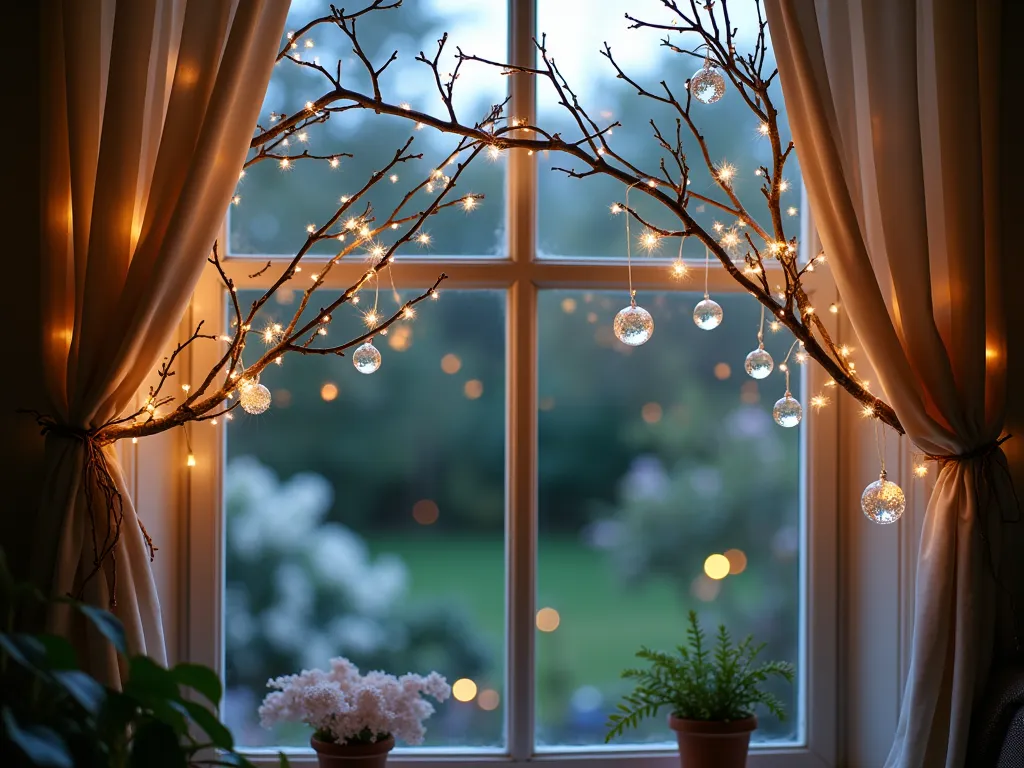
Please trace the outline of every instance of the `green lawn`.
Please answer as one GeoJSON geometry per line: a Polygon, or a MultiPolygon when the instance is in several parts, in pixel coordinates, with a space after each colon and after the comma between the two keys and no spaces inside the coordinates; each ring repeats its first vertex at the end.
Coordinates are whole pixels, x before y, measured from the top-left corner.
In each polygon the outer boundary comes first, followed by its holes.
{"type": "MultiPolygon", "coordinates": [[[[667,649],[681,642],[687,604],[668,584],[649,584],[625,589],[603,553],[591,550],[574,539],[544,537],[538,552],[538,608],[551,607],[558,611],[561,625],[553,632],[537,632],[540,714],[565,712],[568,699],[580,686],[595,686],[608,697],[618,696],[620,669],[633,664],[633,653],[641,644],[667,649]]],[[[504,618],[504,555],[502,542],[496,539],[406,536],[390,537],[375,535],[368,538],[375,553],[391,552],[402,556],[410,572],[410,600],[451,600],[465,606],[478,630],[490,640],[494,660],[502,659],[504,618]]],[[[487,682],[500,685],[500,679],[487,682]]]]}

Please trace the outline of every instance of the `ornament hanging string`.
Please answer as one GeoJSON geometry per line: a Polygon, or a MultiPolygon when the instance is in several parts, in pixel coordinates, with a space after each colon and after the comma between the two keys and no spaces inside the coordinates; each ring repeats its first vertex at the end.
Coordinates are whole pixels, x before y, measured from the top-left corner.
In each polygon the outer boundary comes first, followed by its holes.
{"type": "MultiPolygon", "coordinates": [[[[779,366],[785,376],[785,382],[786,388],[785,393],[786,397],[791,396],[790,383],[789,359],[797,345],[800,343],[800,339],[795,339],[783,361],[779,366]]],[[[761,334],[759,332],[759,342],[761,338],[761,334]]]]}
{"type": "Polygon", "coordinates": [[[625,223],[627,250],[627,266],[628,284],[631,306],[636,306],[635,291],[633,288],[631,266],[631,246],[630,223],[629,193],[636,183],[627,186],[625,193],[625,223]]]}
{"type": "Polygon", "coordinates": [[[876,449],[879,461],[881,475],[885,476],[886,472],[885,461],[885,445],[886,439],[884,425],[881,429],[881,436],[879,436],[879,428],[881,424],[880,419],[874,419],[874,425],[876,449]]]}
{"type": "MultiPolygon", "coordinates": [[[[705,245],[705,275],[704,298],[705,300],[709,299],[709,293],[708,291],[709,285],[710,253],[707,245],[705,245]]],[[[763,322],[763,304],[762,306],[762,324],[763,322]]]]}
{"type": "Polygon", "coordinates": [[[763,341],[764,335],[763,335],[765,319],[765,306],[761,303],[760,310],[760,321],[757,336],[759,348],[763,349],[764,344],[763,341]]]}

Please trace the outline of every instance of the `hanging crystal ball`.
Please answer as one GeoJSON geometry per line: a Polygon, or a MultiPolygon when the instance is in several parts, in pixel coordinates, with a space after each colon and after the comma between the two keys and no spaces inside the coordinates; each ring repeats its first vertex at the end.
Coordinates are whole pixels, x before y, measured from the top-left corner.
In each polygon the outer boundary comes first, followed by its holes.
{"type": "Polygon", "coordinates": [[[747,374],[753,378],[758,380],[766,378],[772,371],[774,366],[773,360],[770,354],[761,346],[750,352],[746,357],[744,365],[747,374]]]}
{"type": "Polygon", "coordinates": [[[725,79],[714,63],[706,59],[704,65],[690,79],[690,91],[697,100],[705,104],[712,104],[718,101],[723,97],[726,87],[725,79]]]}
{"type": "Polygon", "coordinates": [[[773,418],[780,426],[789,428],[797,426],[802,421],[802,407],[798,401],[787,392],[785,395],[776,402],[773,408],[773,418]]]}
{"type": "Polygon", "coordinates": [[[240,403],[243,410],[252,415],[258,415],[264,413],[269,409],[271,402],[271,394],[269,389],[265,385],[257,383],[251,383],[250,385],[242,387],[240,393],[240,403]]]}
{"type": "Polygon", "coordinates": [[[250,376],[243,376],[245,369],[241,359],[235,364],[234,372],[231,377],[232,380],[239,380],[238,385],[239,389],[244,389],[259,383],[260,381],[260,376],[258,373],[250,376]]]}
{"type": "Polygon", "coordinates": [[[367,342],[357,347],[352,356],[352,362],[357,371],[364,374],[370,374],[376,371],[380,367],[381,361],[381,353],[369,342],[367,342]]]}
{"type": "Polygon", "coordinates": [[[905,509],[906,501],[904,491],[898,485],[887,480],[884,469],[880,474],[879,480],[873,482],[865,488],[861,500],[862,509],[866,517],[878,524],[888,524],[893,523],[900,519],[905,509]]]}
{"type": "Polygon", "coordinates": [[[723,311],[721,306],[716,302],[709,298],[704,298],[695,307],[693,313],[693,320],[698,327],[704,330],[712,330],[716,328],[721,324],[723,317],[723,311]]]}
{"type": "Polygon", "coordinates": [[[634,304],[619,311],[615,316],[613,326],[616,337],[622,342],[630,346],[639,346],[649,340],[653,334],[654,328],[653,316],[646,310],[634,304]]]}

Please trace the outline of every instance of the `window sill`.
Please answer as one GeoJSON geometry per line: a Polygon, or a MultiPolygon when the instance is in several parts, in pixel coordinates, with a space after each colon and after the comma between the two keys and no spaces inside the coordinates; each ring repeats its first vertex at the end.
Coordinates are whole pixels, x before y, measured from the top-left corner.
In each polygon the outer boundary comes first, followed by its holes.
{"type": "MultiPolygon", "coordinates": [[[[432,766],[436,768],[518,768],[541,764],[562,764],[574,766],[598,765],[602,768],[679,768],[679,755],[674,749],[638,750],[633,748],[610,747],[597,750],[583,748],[560,751],[541,752],[525,759],[515,759],[502,752],[479,749],[460,751],[433,752],[426,750],[416,750],[394,753],[388,759],[388,766],[432,766]]],[[[770,746],[752,746],[748,760],[748,768],[830,768],[835,764],[805,747],[770,746]]],[[[279,766],[278,751],[262,749],[243,753],[255,766],[273,768],[279,766]]],[[[318,765],[316,755],[309,749],[284,750],[291,765],[297,767],[318,765]]]]}

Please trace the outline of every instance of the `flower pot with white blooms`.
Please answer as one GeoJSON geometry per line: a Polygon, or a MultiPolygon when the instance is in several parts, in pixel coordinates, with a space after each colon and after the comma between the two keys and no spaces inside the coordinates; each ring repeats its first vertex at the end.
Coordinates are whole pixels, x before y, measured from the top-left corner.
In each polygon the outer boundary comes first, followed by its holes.
{"type": "Polygon", "coordinates": [[[424,694],[442,703],[449,697],[451,690],[444,677],[434,672],[426,676],[408,674],[398,677],[381,672],[360,673],[357,667],[346,659],[339,657],[330,660],[330,671],[316,669],[268,680],[268,687],[275,689],[266,696],[259,712],[262,725],[268,728],[278,723],[300,721],[312,727],[311,745],[316,752],[321,768],[384,768],[397,739],[411,745],[421,744],[425,733],[424,722],[435,710],[424,694]]]}
{"type": "Polygon", "coordinates": [[[751,734],[757,727],[756,709],[760,704],[783,721],[784,715],[781,701],[764,687],[769,678],[778,677],[792,683],[794,674],[792,664],[785,662],[756,663],[756,658],[765,645],[754,645],[752,636],[735,645],[725,626],[720,624],[715,646],[711,649],[695,612],[690,610],[686,644],[677,647],[675,653],[666,653],[643,648],[635,655],[649,663],[649,668],[625,670],[621,676],[636,681],[636,689],[626,696],[609,719],[608,741],[639,725],[640,721],[667,708],[669,727],[676,733],[682,768],[745,768],[751,734]]]}

